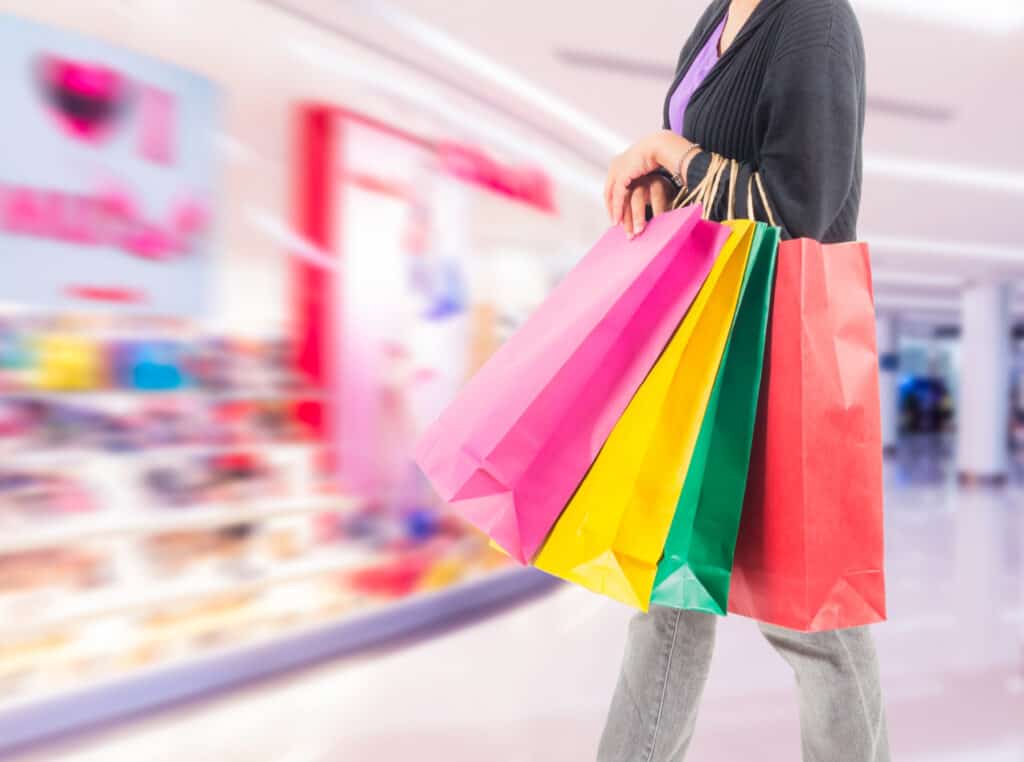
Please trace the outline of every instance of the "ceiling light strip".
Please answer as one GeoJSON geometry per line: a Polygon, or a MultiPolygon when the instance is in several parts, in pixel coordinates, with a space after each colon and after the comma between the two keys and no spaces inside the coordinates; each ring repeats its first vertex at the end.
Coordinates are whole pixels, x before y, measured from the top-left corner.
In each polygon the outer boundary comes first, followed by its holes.
{"type": "Polygon", "coordinates": [[[1024,173],[1007,171],[969,165],[913,159],[883,154],[866,154],[864,161],[864,171],[874,175],[960,186],[966,186],[991,190],[1015,193],[1024,193],[1024,173]]]}
{"type": "MultiPolygon", "coordinates": [[[[386,0],[350,0],[348,6],[383,21],[432,52],[457,64],[462,69],[493,82],[502,90],[549,114],[590,139],[597,146],[608,154],[616,154],[628,147],[632,141],[607,128],[600,122],[474,48],[386,0]]],[[[870,153],[865,155],[864,166],[866,172],[874,175],[1024,194],[1024,173],[960,164],[913,159],[893,155],[870,153]]],[[[1008,0],[1010,9],[1024,21],[1024,1],[1008,0]]],[[[918,5],[932,9],[937,0],[919,0],[918,5]]],[[[950,0],[946,5],[953,10],[958,10],[960,0],[950,0]]],[[[877,0],[887,5],[892,0],[877,0]]]]}
{"type": "Polygon", "coordinates": [[[292,41],[290,48],[294,56],[312,66],[334,71],[352,81],[405,100],[426,112],[458,125],[467,134],[536,163],[558,180],[588,198],[600,201],[603,177],[579,169],[546,150],[535,141],[531,141],[501,126],[495,121],[454,105],[443,91],[422,81],[412,82],[405,78],[383,73],[379,68],[367,66],[351,58],[319,46],[292,41]]]}
{"type": "Polygon", "coordinates": [[[631,143],[628,139],[608,129],[598,121],[480,52],[437,28],[421,21],[413,15],[384,0],[353,0],[352,5],[368,14],[382,19],[426,48],[455,62],[466,70],[490,79],[506,91],[561,120],[589,138],[608,153],[615,154],[625,149],[631,143]]]}
{"type": "Polygon", "coordinates": [[[961,276],[920,272],[888,270],[884,268],[874,268],[872,273],[873,281],[876,285],[884,285],[888,286],[903,285],[917,287],[948,288],[961,288],[967,280],[961,276]]]}
{"type": "Polygon", "coordinates": [[[1007,246],[977,242],[922,239],[906,237],[867,234],[862,238],[869,242],[872,250],[879,252],[902,252],[925,256],[966,259],[984,260],[988,263],[1017,266],[1024,270],[1024,247],[1007,246]]]}
{"type": "Polygon", "coordinates": [[[961,0],[855,0],[854,4],[858,9],[878,11],[922,22],[936,22],[955,27],[994,34],[1008,34],[1024,25],[1024,4],[1019,0],[975,0],[968,2],[961,0]]]}

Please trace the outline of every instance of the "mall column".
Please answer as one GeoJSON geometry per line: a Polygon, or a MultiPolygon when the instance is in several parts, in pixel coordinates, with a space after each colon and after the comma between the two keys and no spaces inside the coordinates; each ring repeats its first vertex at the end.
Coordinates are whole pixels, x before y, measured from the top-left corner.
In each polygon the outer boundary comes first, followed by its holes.
{"type": "Polygon", "coordinates": [[[883,449],[886,454],[893,454],[898,447],[899,425],[898,377],[899,363],[899,324],[897,315],[890,313],[878,313],[877,318],[877,335],[880,370],[880,390],[882,441],[883,449]]]}
{"type": "Polygon", "coordinates": [[[1008,438],[1010,350],[1009,287],[1006,283],[982,282],[970,285],[965,289],[962,299],[962,339],[960,396],[957,413],[958,443],[958,473],[961,483],[999,485],[1006,483],[1008,467],[1008,438]]]}

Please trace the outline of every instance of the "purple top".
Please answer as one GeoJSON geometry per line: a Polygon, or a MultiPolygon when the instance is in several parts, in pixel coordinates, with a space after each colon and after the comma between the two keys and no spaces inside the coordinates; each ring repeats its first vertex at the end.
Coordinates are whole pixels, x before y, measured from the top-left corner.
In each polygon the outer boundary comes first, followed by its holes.
{"type": "Polygon", "coordinates": [[[671,96],[669,106],[669,124],[672,131],[678,134],[682,133],[685,111],[693,95],[719,58],[718,47],[727,19],[723,18],[695,59],[671,96]]]}

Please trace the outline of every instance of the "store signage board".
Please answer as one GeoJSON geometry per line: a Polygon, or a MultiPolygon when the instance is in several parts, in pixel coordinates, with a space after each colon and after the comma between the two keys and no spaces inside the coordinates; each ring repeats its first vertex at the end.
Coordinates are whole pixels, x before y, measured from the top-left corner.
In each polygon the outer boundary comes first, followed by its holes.
{"type": "Polygon", "coordinates": [[[454,143],[442,142],[436,147],[442,166],[449,174],[470,183],[532,206],[542,212],[553,213],[557,212],[553,185],[548,174],[536,168],[503,165],[490,157],[482,150],[454,143]]]}
{"type": "Polygon", "coordinates": [[[197,317],[206,314],[215,242],[215,133],[219,95],[211,81],[179,68],[92,39],[0,14],[0,203],[0,301],[53,310],[100,309],[126,313],[197,317]]]}

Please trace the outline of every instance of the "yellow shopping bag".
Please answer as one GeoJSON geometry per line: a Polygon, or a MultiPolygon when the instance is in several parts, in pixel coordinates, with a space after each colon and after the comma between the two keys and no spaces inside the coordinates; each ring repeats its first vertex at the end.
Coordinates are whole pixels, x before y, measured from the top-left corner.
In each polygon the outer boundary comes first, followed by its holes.
{"type": "Polygon", "coordinates": [[[733,231],[702,288],[665,350],[615,426],[591,468],[560,517],[534,562],[540,569],[646,611],[663,548],[733,320],[755,230],[754,222],[738,221],[727,223],[733,231]]]}

